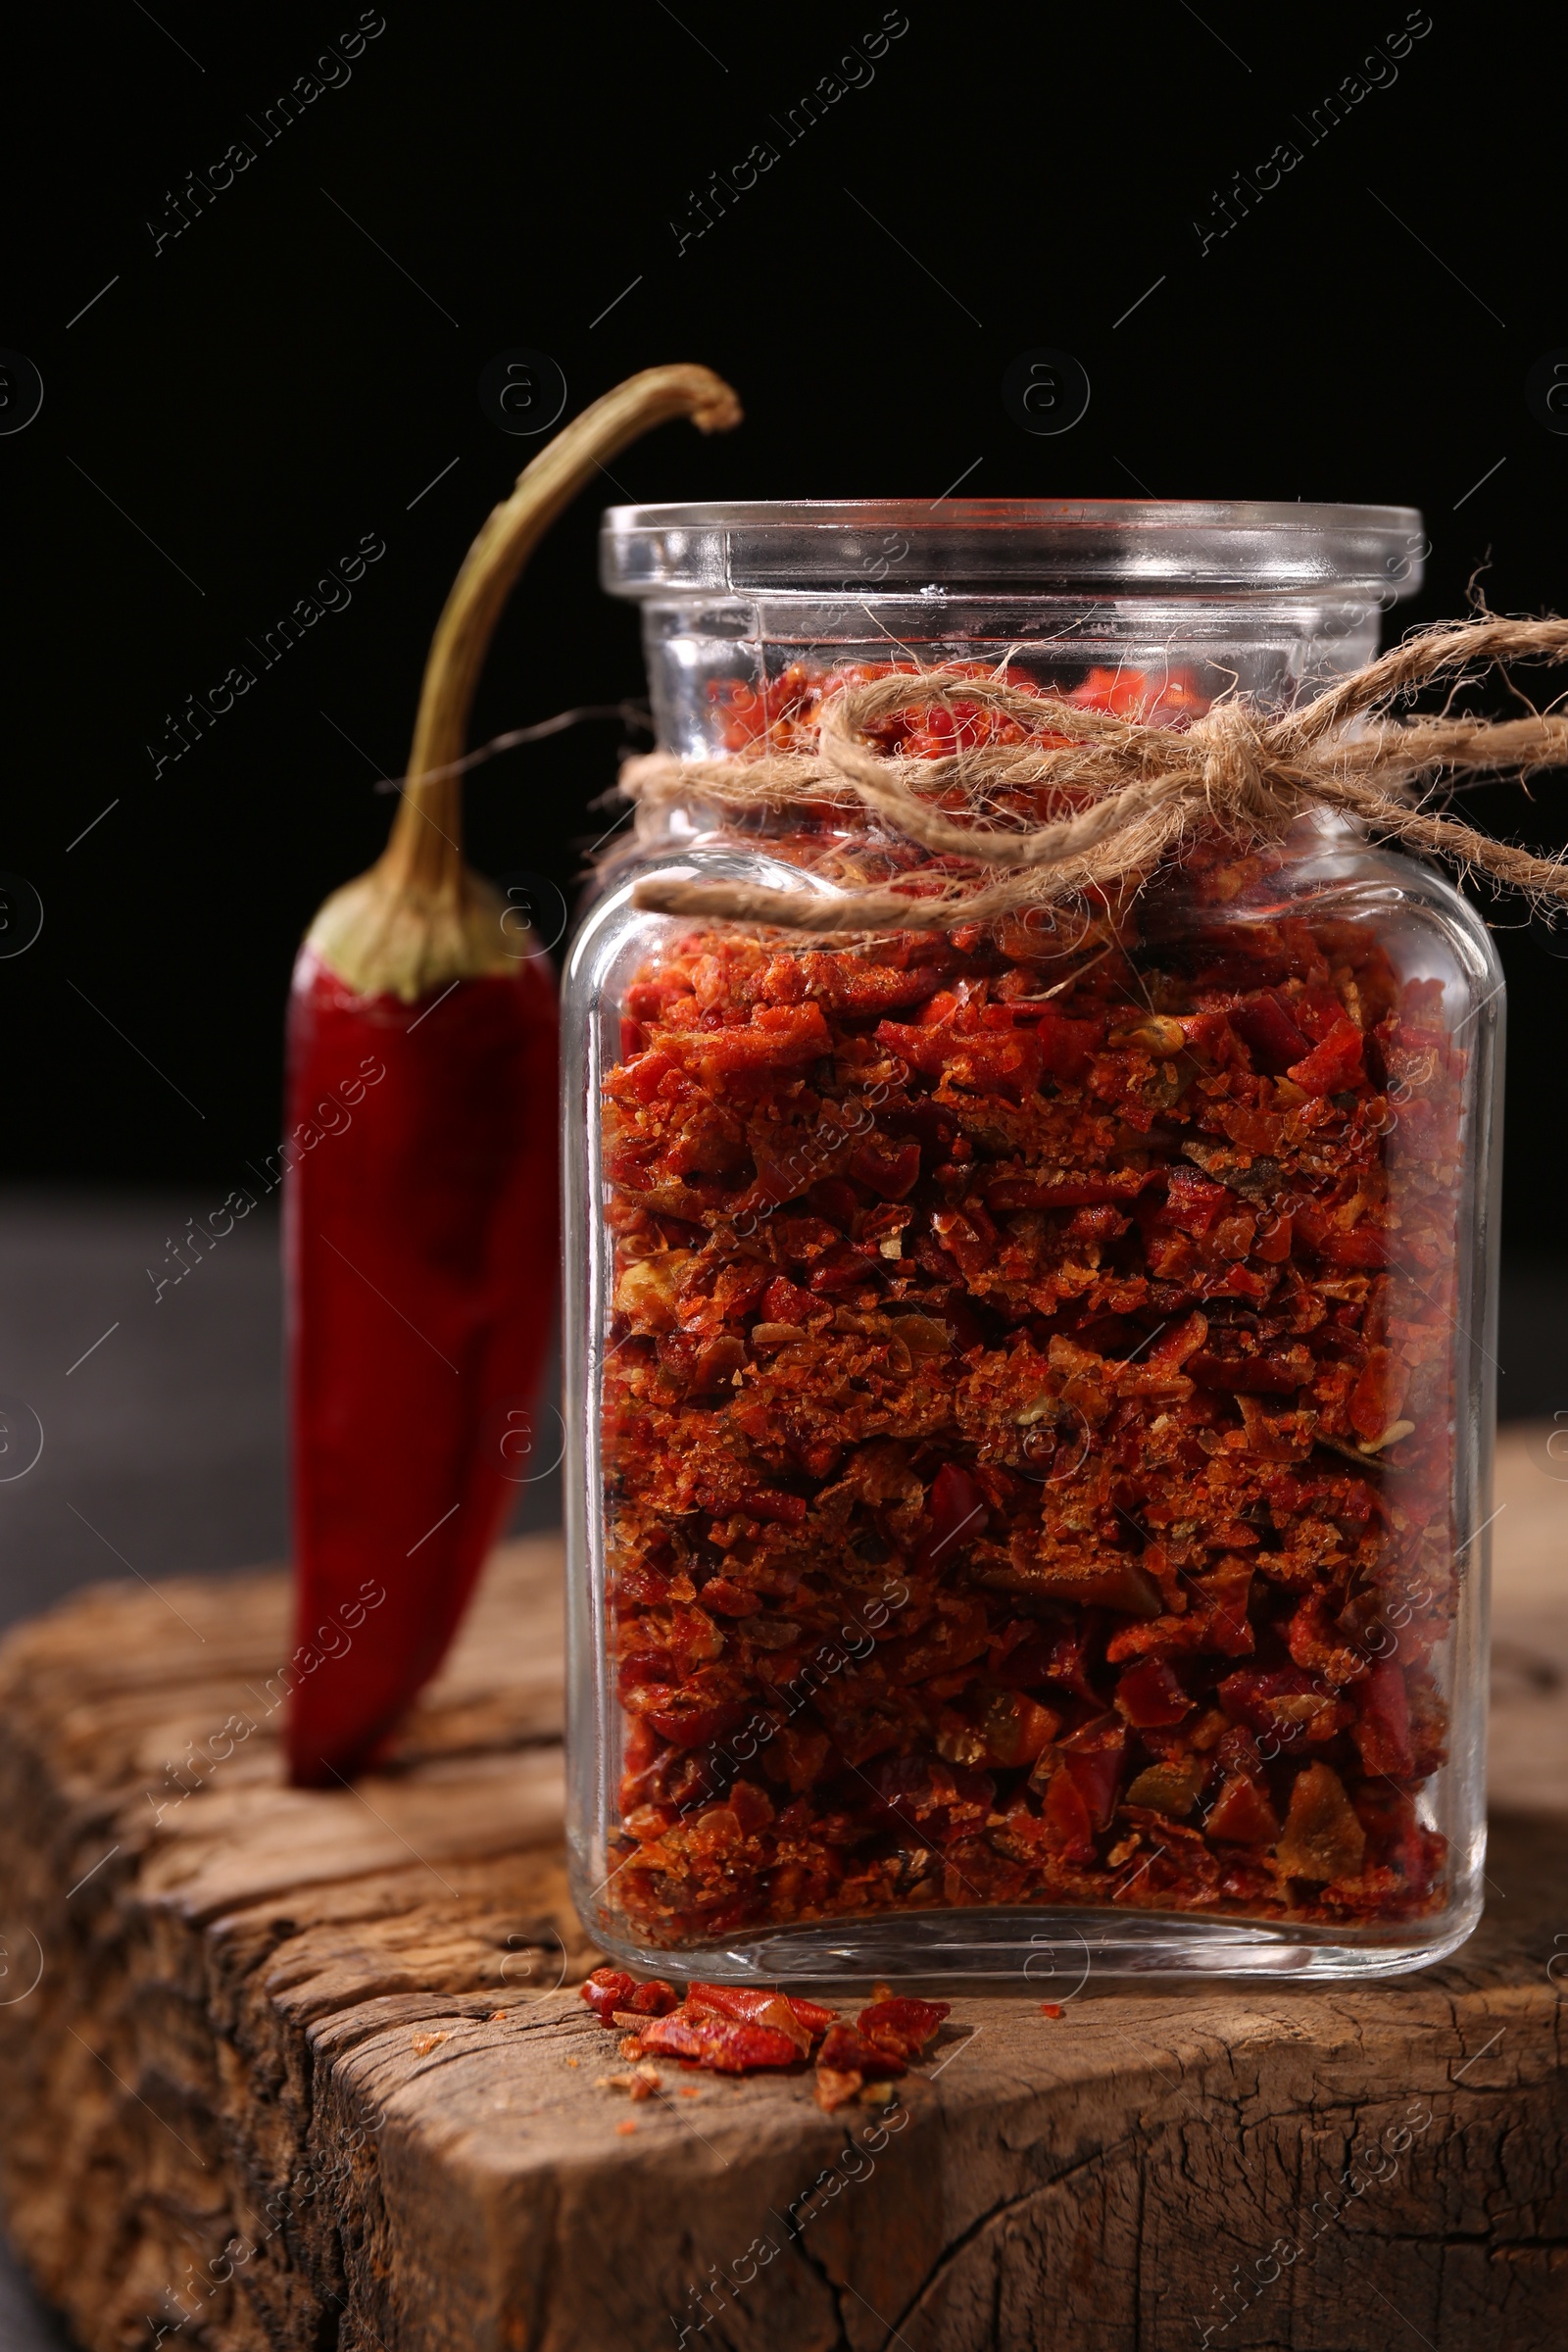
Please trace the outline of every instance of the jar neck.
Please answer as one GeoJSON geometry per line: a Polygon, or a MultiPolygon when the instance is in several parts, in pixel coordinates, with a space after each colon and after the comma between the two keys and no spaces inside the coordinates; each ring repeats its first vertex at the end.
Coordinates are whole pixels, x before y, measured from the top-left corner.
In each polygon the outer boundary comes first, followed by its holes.
{"type": "Polygon", "coordinates": [[[1264,710],[1279,710],[1312,697],[1376,655],[1382,605],[1371,600],[1269,600],[1247,596],[1097,600],[1049,596],[983,599],[932,590],[920,598],[774,596],[655,599],[644,603],[644,642],[659,745],[673,756],[710,757],[753,747],[759,718],[773,714],[797,681],[907,665],[911,671],[969,662],[1064,697],[1133,678],[1147,681],[1147,702],[1205,707],[1226,693],[1241,693],[1264,710]]]}

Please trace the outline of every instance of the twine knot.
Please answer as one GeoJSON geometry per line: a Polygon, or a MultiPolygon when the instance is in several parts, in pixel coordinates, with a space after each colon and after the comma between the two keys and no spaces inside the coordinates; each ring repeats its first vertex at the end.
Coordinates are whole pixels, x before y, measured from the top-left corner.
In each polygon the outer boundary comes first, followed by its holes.
{"type": "Polygon", "coordinates": [[[1530,773],[1568,762],[1568,720],[1552,711],[1498,723],[1460,715],[1390,717],[1390,705],[1417,687],[1511,660],[1568,661],[1568,619],[1511,620],[1483,615],[1418,633],[1299,709],[1272,715],[1240,695],[1226,695],[1188,726],[1147,723],[1027,691],[999,674],[978,680],[946,666],[847,687],[822,702],[810,751],[681,760],[660,753],[627,762],[621,782],[643,804],[692,797],[733,811],[812,807],[858,811],[869,851],[911,841],[930,854],[923,867],[872,888],[856,876],[837,893],[650,877],[634,886],[634,904],[652,910],[817,933],[942,928],[1136,887],[1162,862],[1203,834],[1231,839],[1242,849],[1278,838],[1305,811],[1322,808],[1355,819],[1371,833],[1482,872],[1547,910],[1568,903],[1568,859],[1536,856],[1421,805],[1442,780],[1530,773]],[[1019,737],[923,760],[881,754],[867,737],[894,714],[960,708],[1013,721],[1019,737]]]}
{"type": "Polygon", "coordinates": [[[1226,697],[1189,730],[1188,743],[1201,751],[1202,794],[1218,827],[1239,821],[1265,834],[1299,813],[1299,799],[1271,762],[1266,731],[1252,708],[1239,697],[1226,697]]]}

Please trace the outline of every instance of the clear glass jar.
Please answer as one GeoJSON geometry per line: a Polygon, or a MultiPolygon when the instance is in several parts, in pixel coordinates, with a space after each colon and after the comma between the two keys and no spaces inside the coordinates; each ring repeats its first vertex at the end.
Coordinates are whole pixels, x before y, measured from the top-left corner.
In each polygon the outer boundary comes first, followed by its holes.
{"type": "MultiPolygon", "coordinates": [[[[617,1960],[719,1980],[1020,1976],[1059,1992],[1093,1970],[1391,1974],[1451,1951],[1479,1916],[1502,982],[1486,927],[1433,869],[1316,817],[1265,854],[1202,845],[1112,915],[823,942],[636,910],[631,887],[655,870],[832,891],[845,875],[908,871],[924,853],[835,811],[734,815],[690,800],[650,818],[601,882],[570,957],[565,1013],[571,1866],[592,1936],[617,1960]]],[[[1278,709],[1372,657],[1381,610],[1418,583],[1419,516],[1383,507],[941,502],[614,509],[605,521],[606,585],[640,600],[662,747],[708,758],[797,746],[821,695],[873,665],[956,663],[1179,726],[1230,687],[1278,709]]],[[[910,714],[882,738],[913,754],[953,748],[911,685],[910,714]]]]}

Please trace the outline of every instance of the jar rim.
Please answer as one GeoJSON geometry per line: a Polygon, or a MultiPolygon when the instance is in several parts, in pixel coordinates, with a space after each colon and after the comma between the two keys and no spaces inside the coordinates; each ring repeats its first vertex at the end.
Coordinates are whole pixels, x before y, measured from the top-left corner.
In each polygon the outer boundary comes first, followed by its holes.
{"type": "Polygon", "coordinates": [[[602,518],[601,574],[609,593],[629,598],[734,591],[921,595],[1003,588],[1040,593],[1226,593],[1400,599],[1418,590],[1427,549],[1418,509],[1297,501],[965,498],[937,500],[748,500],[612,507],[602,518]]]}

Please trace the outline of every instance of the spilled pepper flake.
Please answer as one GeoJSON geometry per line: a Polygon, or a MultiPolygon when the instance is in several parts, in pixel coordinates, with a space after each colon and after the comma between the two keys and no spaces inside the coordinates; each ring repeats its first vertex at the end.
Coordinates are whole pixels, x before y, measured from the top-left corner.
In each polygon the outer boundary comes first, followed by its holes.
{"type": "Polygon", "coordinates": [[[691,2059],[715,2071],[733,2074],[791,2066],[806,2054],[797,2035],[769,2025],[734,2021],[685,2005],[679,2010],[650,2022],[642,2034],[643,2047],[668,2056],[691,2059]]]}
{"type": "Polygon", "coordinates": [[[606,1967],[594,1971],[579,1987],[579,1995],[603,2022],[609,2023],[615,2011],[625,2007],[635,1989],[636,1981],[626,1972],[606,1967]]]}
{"type": "Polygon", "coordinates": [[[950,2002],[930,2001],[906,1996],[881,1998],[861,2010],[856,2023],[861,2035],[880,2050],[905,2062],[919,2057],[951,2012],[950,2002]]]}
{"type": "Polygon", "coordinates": [[[826,2113],[832,2113],[855,2098],[861,2089],[864,2078],[857,2071],[825,2067],[819,2063],[815,2071],[814,2095],[817,2105],[826,2113]]]}
{"type": "Polygon", "coordinates": [[[691,2012],[710,2013],[740,2023],[761,2025],[786,2034],[796,2043],[803,2057],[808,2053],[813,2040],[825,2031],[839,2013],[804,1998],[760,1987],[734,1987],[694,1982],[688,1988],[686,2008],[691,2012]]]}

